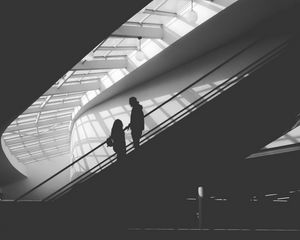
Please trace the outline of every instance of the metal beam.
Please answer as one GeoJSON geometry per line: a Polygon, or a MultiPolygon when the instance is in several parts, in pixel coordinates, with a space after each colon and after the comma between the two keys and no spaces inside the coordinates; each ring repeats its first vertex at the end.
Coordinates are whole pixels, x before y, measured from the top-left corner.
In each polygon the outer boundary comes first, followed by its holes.
{"type": "Polygon", "coordinates": [[[45,158],[50,158],[56,156],[62,155],[68,153],[69,153],[70,150],[69,147],[62,147],[52,153],[44,153],[35,155],[20,159],[17,160],[25,164],[28,162],[33,162],[42,161],[40,160],[34,160],[36,159],[40,159],[45,160],[45,158]]]}
{"type": "Polygon", "coordinates": [[[126,58],[122,59],[115,59],[101,60],[97,60],[81,62],[75,65],[72,70],[90,70],[109,69],[113,69],[126,68],[127,64],[127,62],[126,58]]]}
{"type": "Polygon", "coordinates": [[[126,59],[127,57],[127,55],[111,55],[107,56],[94,56],[94,60],[104,60],[119,59],[126,59]]]}
{"type": "Polygon", "coordinates": [[[108,73],[106,72],[101,73],[103,72],[99,73],[95,73],[79,74],[75,74],[70,77],[69,80],[81,78],[100,78],[106,75],[108,73]]]}
{"type": "Polygon", "coordinates": [[[28,164],[37,162],[42,161],[49,160],[49,158],[52,158],[63,155],[68,154],[70,153],[70,149],[62,149],[62,150],[51,153],[49,153],[38,158],[35,157],[34,161],[32,158],[32,157],[27,158],[18,160],[19,161],[23,163],[24,164],[28,164]]]}
{"type": "Polygon", "coordinates": [[[71,75],[75,72],[71,71],[69,71],[61,78],[56,87],[59,88],[68,80],[70,76],[73,76],[71,75]]]}
{"type": "Polygon", "coordinates": [[[114,46],[116,47],[112,46],[101,46],[94,52],[97,53],[97,51],[131,51],[138,50],[138,47],[136,46],[114,46]]]}
{"type": "Polygon", "coordinates": [[[121,27],[114,32],[112,33],[111,37],[116,37],[131,38],[135,38],[139,37],[139,36],[143,38],[158,39],[162,39],[163,35],[163,32],[162,25],[152,25],[154,26],[148,25],[135,25],[137,26],[131,25],[122,25],[121,27]]]}
{"type": "Polygon", "coordinates": [[[50,138],[60,137],[65,135],[68,136],[69,136],[69,130],[68,130],[62,129],[64,130],[60,130],[48,132],[42,133],[36,136],[27,136],[20,138],[22,137],[12,140],[5,140],[7,146],[13,146],[17,144],[24,143],[30,143],[36,141],[44,140],[50,138]]]}
{"type": "Polygon", "coordinates": [[[122,25],[131,26],[143,26],[150,27],[148,26],[153,27],[160,27],[163,25],[159,23],[144,22],[140,22],[128,21],[126,22],[122,25]]]}
{"type": "Polygon", "coordinates": [[[43,103],[41,104],[41,108],[43,108],[49,100],[50,100],[51,96],[47,96],[47,97],[43,103]]]}
{"type": "Polygon", "coordinates": [[[81,102],[80,100],[75,100],[77,101],[66,103],[60,103],[53,105],[46,106],[42,108],[38,107],[34,108],[30,108],[26,110],[23,114],[27,114],[36,113],[44,111],[58,110],[59,109],[70,108],[78,106],[82,103],[81,102]]]}
{"type": "Polygon", "coordinates": [[[43,144],[42,143],[40,144],[35,146],[22,148],[23,149],[11,150],[11,152],[15,155],[16,155],[28,152],[32,152],[40,150],[44,150],[48,148],[65,145],[71,143],[69,142],[71,141],[63,139],[65,140],[52,141],[54,142],[43,144]]]}
{"type": "Polygon", "coordinates": [[[24,144],[29,144],[39,142],[44,142],[44,143],[55,140],[55,139],[58,140],[62,138],[69,138],[70,136],[68,129],[63,129],[56,131],[52,131],[45,133],[44,133],[41,135],[29,135],[21,136],[18,138],[16,138],[8,140],[5,141],[7,146],[12,147],[17,147],[24,144]],[[63,132],[63,131],[67,131],[68,132],[63,132]]]}
{"type": "Polygon", "coordinates": [[[95,82],[97,83],[91,83],[77,84],[65,86],[61,86],[58,90],[56,87],[52,87],[42,95],[47,95],[51,95],[62,94],[78,92],[82,92],[99,89],[101,87],[100,82],[95,82]]]}
{"type": "Polygon", "coordinates": [[[28,164],[37,162],[42,161],[48,160],[48,161],[53,158],[64,155],[70,154],[70,149],[62,149],[62,150],[52,153],[48,153],[48,154],[42,157],[36,158],[36,160],[30,161],[23,162],[25,163],[23,164],[28,164]]]}
{"type": "Polygon", "coordinates": [[[213,1],[205,0],[195,0],[195,2],[196,2],[202,6],[203,6],[213,11],[218,12],[222,11],[224,9],[230,5],[237,0],[211,0],[213,1]]]}
{"type": "Polygon", "coordinates": [[[59,82],[56,87],[59,88],[68,80],[64,78],[61,78],[59,82]]]}
{"type": "Polygon", "coordinates": [[[65,99],[66,101],[73,100],[80,100],[82,96],[82,92],[74,92],[76,93],[67,94],[67,96],[65,95],[53,95],[51,99],[54,101],[57,100],[61,100],[65,99]]]}
{"type": "Polygon", "coordinates": [[[8,127],[5,131],[8,132],[16,131],[24,129],[33,128],[48,125],[59,123],[67,122],[72,120],[72,117],[70,116],[67,116],[59,118],[55,118],[48,120],[42,121],[40,120],[36,125],[35,123],[23,124],[21,125],[8,127]]]}
{"type": "Polygon", "coordinates": [[[162,16],[173,17],[177,17],[178,15],[177,13],[173,12],[163,11],[150,9],[146,9],[142,12],[145,14],[155,15],[162,16]]]}

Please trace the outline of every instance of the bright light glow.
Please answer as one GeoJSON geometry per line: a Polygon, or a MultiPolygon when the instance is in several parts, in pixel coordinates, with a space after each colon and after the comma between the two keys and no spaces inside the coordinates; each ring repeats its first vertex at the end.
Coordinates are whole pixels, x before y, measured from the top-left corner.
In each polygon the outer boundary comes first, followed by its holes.
{"type": "Polygon", "coordinates": [[[105,87],[108,88],[113,85],[112,81],[110,80],[108,76],[104,76],[101,80],[105,87]]]}
{"type": "Polygon", "coordinates": [[[115,81],[113,82],[117,82],[124,77],[124,73],[119,69],[115,69],[117,70],[114,70],[110,72],[109,73],[110,77],[115,81]]]}
{"type": "Polygon", "coordinates": [[[49,100],[50,100],[51,96],[47,96],[47,97],[43,103],[42,102],[41,108],[43,108],[49,100]]]}
{"type": "Polygon", "coordinates": [[[273,148],[282,146],[289,145],[295,143],[292,140],[288,139],[277,139],[277,140],[267,145],[265,148],[273,148]]]}
{"type": "MultiPolygon", "coordinates": [[[[197,1],[185,0],[170,0],[166,1],[162,0],[155,0],[143,8],[140,13],[132,17],[129,21],[136,22],[143,24],[151,23],[160,24],[165,28],[170,31],[172,37],[170,42],[162,39],[143,39],[137,42],[137,37],[109,37],[101,43],[84,57],[81,61],[93,61],[97,57],[101,58],[117,56],[128,56],[131,64],[129,68],[108,70],[109,69],[81,70],[70,70],[56,82],[55,86],[56,90],[61,88],[62,92],[76,85],[90,83],[94,83],[100,81],[104,90],[120,80],[127,74],[134,69],[140,66],[159,53],[175,41],[195,28],[195,27],[216,13],[211,9],[221,9],[204,6],[197,1]],[[169,15],[171,16],[164,16],[153,14],[141,14],[146,9],[151,9],[155,11],[177,13],[180,19],[176,18],[174,13],[169,15]],[[188,20],[184,19],[186,16],[188,20]]],[[[38,158],[31,156],[39,154],[47,158],[51,155],[56,154],[61,149],[59,144],[52,148],[43,148],[44,143],[56,142],[61,136],[69,140],[69,133],[63,129],[70,130],[71,120],[76,115],[83,105],[87,103],[101,92],[97,89],[88,92],[84,90],[74,93],[71,92],[59,94],[59,92],[51,96],[43,95],[32,104],[28,110],[41,110],[40,113],[28,114],[23,114],[8,127],[8,131],[4,133],[4,139],[10,150],[18,152],[17,157],[25,163],[38,158]],[[33,146],[31,137],[35,137],[37,141],[33,146]],[[47,107],[56,110],[45,111],[47,107]],[[16,128],[21,128],[21,131],[15,131],[16,128]],[[53,123],[46,126],[45,122],[53,123]],[[65,104],[71,107],[65,108],[65,104]],[[43,126],[38,125],[43,122],[43,126]],[[34,125],[34,129],[29,128],[34,125]],[[15,141],[20,145],[15,145],[15,141]],[[62,120],[66,122],[61,123],[62,120]]],[[[81,155],[80,149],[74,150],[79,138],[79,134],[84,139],[95,135],[90,131],[94,131],[97,137],[97,144],[103,141],[111,129],[107,129],[106,125],[97,123],[101,117],[100,113],[93,116],[95,119],[89,118],[90,124],[88,125],[81,122],[81,127],[74,132],[71,139],[73,154],[77,156],[81,155]]],[[[168,118],[170,114],[175,112],[182,108],[182,105],[188,104],[187,99],[181,98],[176,102],[172,102],[152,115],[154,124],[162,122],[168,118]]],[[[109,117],[114,120],[118,117],[126,122],[129,116],[126,112],[131,110],[128,104],[124,106],[125,113],[112,110],[109,117]]],[[[145,107],[145,112],[158,103],[154,99],[149,99],[145,107]]],[[[113,151],[110,147],[108,150],[104,149],[103,156],[96,156],[97,161],[113,151]]],[[[78,165],[78,171],[82,172],[84,168],[78,165]]],[[[68,150],[65,146],[64,151],[68,150]]],[[[112,124],[106,122],[109,126],[112,124]]]]}
{"type": "Polygon", "coordinates": [[[142,61],[138,61],[135,56],[135,55],[137,52],[136,50],[133,54],[129,55],[129,59],[133,62],[136,67],[139,67],[140,66],[147,61],[145,57],[142,61]]]}
{"type": "Polygon", "coordinates": [[[295,128],[286,134],[282,136],[276,140],[272,142],[265,147],[267,149],[283,146],[288,145],[295,144],[300,142],[300,127],[297,127],[295,128]]]}
{"type": "Polygon", "coordinates": [[[95,97],[101,92],[97,89],[98,90],[93,90],[89,91],[81,98],[81,102],[82,106],[89,102],[91,100],[95,97]]]}
{"type": "Polygon", "coordinates": [[[174,32],[180,36],[183,36],[192,30],[193,30],[193,27],[186,23],[178,19],[175,19],[177,20],[171,22],[167,27],[174,32]]]}
{"type": "Polygon", "coordinates": [[[281,200],[276,199],[272,201],[276,202],[289,202],[286,200],[282,200],[281,200]]]}
{"type": "Polygon", "coordinates": [[[295,128],[286,134],[287,135],[292,138],[298,139],[297,140],[297,142],[300,142],[299,139],[300,141],[300,127],[297,127],[295,128]]]}
{"type": "Polygon", "coordinates": [[[214,16],[217,12],[214,11],[198,4],[196,4],[196,7],[195,5],[194,9],[198,14],[196,22],[197,25],[199,25],[206,21],[210,18],[214,16]]]}
{"type": "Polygon", "coordinates": [[[145,57],[145,53],[144,55],[143,51],[137,51],[135,55],[135,58],[139,61],[143,61],[145,57]]]}
{"type": "Polygon", "coordinates": [[[148,58],[152,58],[153,57],[157,54],[162,51],[162,48],[160,47],[154,42],[150,40],[145,44],[145,46],[143,48],[143,52],[145,52],[145,54],[146,54],[148,58]]]}
{"type": "Polygon", "coordinates": [[[87,96],[83,96],[81,100],[82,101],[82,105],[85,105],[88,101],[87,96]]]}
{"type": "Polygon", "coordinates": [[[283,200],[291,198],[289,197],[281,197],[276,199],[278,199],[279,200],[283,200]]]}
{"type": "Polygon", "coordinates": [[[203,195],[203,187],[198,187],[198,193],[199,197],[201,197],[202,199],[203,195]]]}
{"type": "Polygon", "coordinates": [[[196,11],[192,10],[188,12],[187,12],[185,16],[185,18],[186,18],[188,22],[193,23],[195,23],[197,21],[198,17],[198,15],[196,11]]]}
{"type": "Polygon", "coordinates": [[[273,194],[266,194],[265,196],[267,197],[272,196],[276,196],[278,194],[275,193],[273,194]]]}

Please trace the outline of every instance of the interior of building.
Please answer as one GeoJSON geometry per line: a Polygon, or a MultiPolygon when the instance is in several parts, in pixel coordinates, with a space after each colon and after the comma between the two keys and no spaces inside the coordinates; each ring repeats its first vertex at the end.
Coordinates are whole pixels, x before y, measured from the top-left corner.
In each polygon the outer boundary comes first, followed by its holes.
{"type": "Polygon", "coordinates": [[[4,86],[0,101],[2,105],[0,163],[0,207],[3,214],[1,225],[10,233],[14,228],[25,229],[33,226],[43,232],[51,225],[57,231],[77,235],[76,229],[95,229],[99,231],[155,234],[187,234],[190,230],[204,236],[214,232],[279,233],[300,231],[298,161],[300,154],[300,116],[298,82],[299,33],[298,29],[300,2],[295,0],[131,0],[117,3],[103,3],[55,4],[27,3],[16,7],[8,3],[6,9],[11,22],[3,27],[3,58],[4,86]],[[133,106],[128,100],[134,96],[142,107],[144,127],[138,148],[133,142],[133,106]],[[116,120],[121,120],[127,155],[122,159],[108,143],[116,120]]]}

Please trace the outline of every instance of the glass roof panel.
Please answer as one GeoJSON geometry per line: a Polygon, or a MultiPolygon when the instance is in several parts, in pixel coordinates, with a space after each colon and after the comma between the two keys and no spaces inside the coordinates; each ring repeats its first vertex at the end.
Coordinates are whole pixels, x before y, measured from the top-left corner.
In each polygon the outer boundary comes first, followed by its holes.
{"type": "Polygon", "coordinates": [[[172,18],[173,20],[173,16],[172,15],[168,16],[162,16],[152,15],[148,15],[150,16],[146,19],[145,20],[144,22],[147,23],[163,24],[167,24],[172,18]]]}
{"type": "Polygon", "coordinates": [[[117,45],[119,46],[137,46],[137,39],[133,38],[124,38],[122,42],[117,45]]]}
{"type": "Polygon", "coordinates": [[[108,55],[110,52],[111,51],[103,50],[97,50],[94,55],[95,57],[99,57],[108,55]]]}
{"type": "Polygon", "coordinates": [[[198,24],[200,24],[204,22],[215,15],[217,12],[214,11],[198,4],[196,4],[196,7],[195,5],[194,9],[198,14],[198,18],[196,22],[198,24]]]}
{"type": "Polygon", "coordinates": [[[132,70],[140,66],[170,45],[159,38],[142,38],[141,50],[144,52],[144,60],[137,60],[136,55],[139,44],[138,37],[144,33],[149,33],[149,23],[156,24],[162,24],[164,29],[168,28],[175,33],[175,41],[215,14],[211,9],[223,9],[219,7],[207,8],[200,5],[201,1],[194,1],[194,10],[198,12],[198,19],[196,23],[190,24],[184,18],[184,14],[190,10],[191,1],[187,0],[154,0],[138,12],[122,25],[131,27],[130,34],[124,33],[124,35],[109,37],[97,45],[87,55],[90,57],[82,59],[81,62],[86,61],[93,61],[100,57],[109,57],[103,60],[128,57],[134,65],[129,69],[124,68],[120,69],[116,68],[103,69],[81,70],[70,70],[60,77],[51,88],[52,95],[42,95],[22,114],[15,120],[11,124],[3,135],[5,142],[9,147],[11,151],[16,153],[17,158],[24,163],[31,163],[38,161],[49,159],[61,152],[65,153],[69,151],[69,145],[61,145],[45,148],[45,144],[55,144],[56,140],[69,141],[69,128],[71,120],[83,105],[108,88],[119,81],[132,70]],[[99,81],[103,84],[104,88],[100,91],[96,84],[96,89],[83,90],[77,93],[78,86],[92,86],[99,81]]]}
{"type": "Polygon", "coordinates": [[[286,145],[296,144],[300,143],[300,126],[295,128],[286,134],[282,136],[276,140],[269,144],[264,148],[268,149],[277,147],[288,146],[286,145]]]}
{"type": "Polygon", "coordinates": [[[150,40],[144,45],[143,50],[143,52],[150,58],[151,58],[157,54],[163,49],[160,47],[154,42],[150,40]]]}
{"type": "Polygon", "coordinates": [[[169,28],[176,33],[181,36],[183,36],[192,30],[193,30],[193,27],[186,23],[181,20],[177,19],[175,19],[172,23],[168,24],[168,28],[169,28]]]}
{"type": "Polygon", "coordinates": [[[106,76],[101,79],[101,80],[105,87],[108,88],[113,85],[113,81],[112,83],[111,78],[110,80],[108,76],[106,76]]]}
{"type": "Polygon", "coordinates": [[[119,81],[123,76],[124,78],[124,75],[122,71],[118,69],[114,70],[109,73],[110,76],[114,81],[115,82],[119,81]]]}

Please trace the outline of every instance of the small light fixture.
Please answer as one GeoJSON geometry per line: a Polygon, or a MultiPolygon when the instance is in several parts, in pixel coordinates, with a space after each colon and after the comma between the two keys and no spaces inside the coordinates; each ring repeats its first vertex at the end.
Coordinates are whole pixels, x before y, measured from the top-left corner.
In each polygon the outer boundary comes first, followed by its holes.
{"type": "Polygon", "coordinates": [[[198,189],[198,195],[201,199],[203,196],[203,187],[199,186],[198,189]]]}
{"type": "Polygon", "coordinates": [[[186,17],[187,21],[191,23],[196,23],[197,19],[198,19],[198,15],[196,11],[194,10],[193,9],[193,0],[191,0],[191,10],[187,13],[185,17],[186,17]]]}
{"type": "Polygon", "coordinates": [[[142,37],[138,37],[139,42],[138,46],[138,50],[135,55],[136,60],[140,61],[144,60],[145,56],[144,52],[141,50],[141,41],[142,37]]]}

